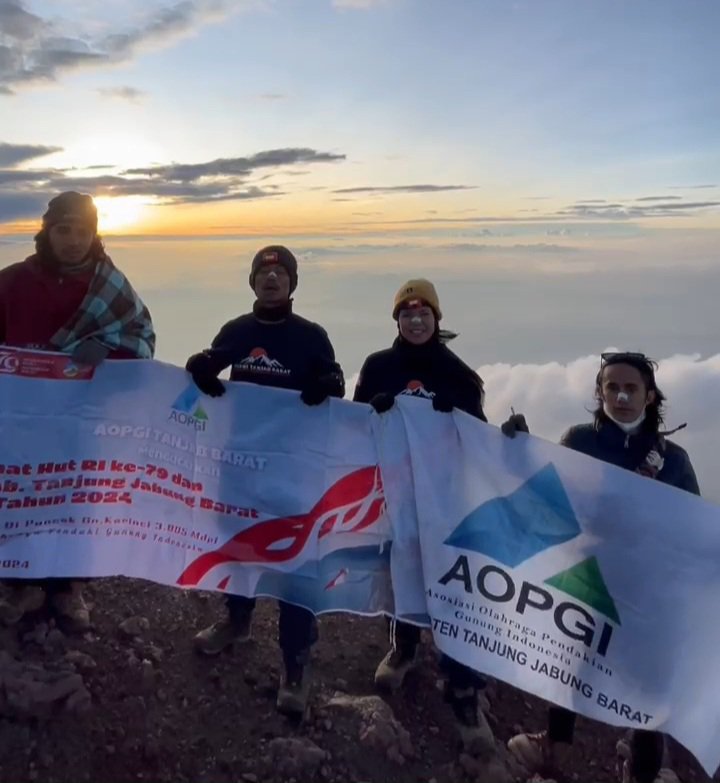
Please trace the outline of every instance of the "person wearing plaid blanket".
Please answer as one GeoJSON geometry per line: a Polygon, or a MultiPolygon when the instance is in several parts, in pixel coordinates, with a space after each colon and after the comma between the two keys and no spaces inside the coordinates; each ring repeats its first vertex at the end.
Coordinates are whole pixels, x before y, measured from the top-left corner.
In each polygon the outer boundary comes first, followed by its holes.
{"type": "MultiPolygon", "coordinates": [[[[96,366],[107,358],[148,359],[154,356],[155,335],[149,312],[130,284],[105,253],[102,241],[97,232],[97,211],[91,196],[69,191],[60,194],[50,201],[35,241],[36,252],[24,261],[0,270],[0,345],[69,353],[78,364],[96,366]]],[[[12,580],[5,583],[8,593],[0,602],[0,619],[7,624],[15,624],[25,615],[43,608],[47,603],[67,629],[84,630],[90,626],[89,612],[83,598],[80,583],[64,579],[48,579],[38,581],[12,580]]]]}

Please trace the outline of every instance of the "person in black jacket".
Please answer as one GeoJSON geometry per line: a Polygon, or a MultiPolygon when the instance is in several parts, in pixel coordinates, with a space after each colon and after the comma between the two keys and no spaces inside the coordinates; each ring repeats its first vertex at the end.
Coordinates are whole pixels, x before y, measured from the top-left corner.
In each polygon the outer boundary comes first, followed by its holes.
{"type": "MultiPolygon", "coordinates": [[[[658,387],[655,378],[656,364],[640,353],[622,352],[601,355],[601,368],[597,376],[595,393],[597,404],[592,423],[573,426],[562,436],[561,444],[585,454],[697,495],[700,494],[696,476],[686,451],[666,438],[662,432],[664,395],[658,387]]],[[[547,729],[539,733],[515,735],[508,743],[509,750],[526,766],[534,771],[556,772],[573,738],[576,714],[566,709],[554,706],[549,709],[547,729]]],[[[629,741],[621,740],[617,747],[620,774],[623,782],[651,783],[658,776],[664,756],[664,740],[661,733],[634,729],[629,736],[629,741]]]]}
{"type": "MultiPolygon", "coordinates": [[[[397,321],[399,333],[391,348],[370,355],[363,364],[354,395],[354,401],[369,403],[380,414],[390,410],[397,395],[409,395],[428,399],[436,411],[449,412],[456,407],[483,421],[487,421],[483,408],[484,393],[482,379],[444,344],[453,334],[440,331],[439,324],[442,315],[436,290],[430,281],[423,279],[409,280],[395,295],[393,318],[397,321]]],[[[463,743],[467,748],[479,740],[492,739],[492,733],[478,704],[478,689],[484,685],[484,679],[471,669],[444,655],[440,663],[447,676],[446,697],[452,708],[463,743]]],[[[406,675],[416,664],[421,632],[418,626],[393,619],[390,624],[391,648],[377,668],[374,681],[380,689],[396,690],[401,687],[406,675]]]]}
{"type": "Polygon", "coordinates": [[[445,342],[455,336],[439,329],[439,322],[442,317],[436,290],[430,281],[423,279],[409,280],[396,294],[392,315],[398,324],[398,335],[391,348],[371,354],[362,365],[353,400],[371,403],[378,412],[388,411],[399,393],[431,399],[435,410],[449,412],[456,407],[482,420],[488,421],[483,411],[484,391],[482,381],[477,374],[448,348],[445,342]]]}
{"type": "MultiPolygon", "coordinates": [[[[252,312],[226,323],[213,341],[211,348],[191,357],[186,366],[200,390],[211,396],[221,396],[226,389],[218,374],[231,366],[230,380],[301,391],[302,401],[309,405],[319,405],[330,396],[342,398],[344,394],[344,377],[324,328],[293,313],[291,295],[298,284],[297,262],[291,251],[282,246],[269,246],[259,251],[253,259],[249,281],[257,297],[252,312]]],[[[313,614],[305,608],[280,601],[279,642],[284,657],[285,675],[278,694],[277,705],[279,711],[289,714],[304,714],[309,690],[309,679],[305,672],[311,646],[317,639],[317,626],[313,614]]],[[[249,640],[255,599],[232,595],[227,597],[228,617],[198,633],[195,639],[197,651],[214,656],[235,642],[249,640]]]]}

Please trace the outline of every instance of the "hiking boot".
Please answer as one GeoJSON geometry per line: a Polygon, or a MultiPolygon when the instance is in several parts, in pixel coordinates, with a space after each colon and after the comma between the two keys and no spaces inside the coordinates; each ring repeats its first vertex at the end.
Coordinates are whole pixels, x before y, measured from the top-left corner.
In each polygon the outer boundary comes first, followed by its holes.
{"type": "Polygon", "coordinates": [[[655,780],[655,783],[681,783],[680,779],[675,772],[671,769],[667,767],[660,768],[660,770],[655,780]]]}
{"type": "Polygon", "coordinates": [[[219,621],[199,632],[194,638],[195,650],[207,656],[214,656],[237,643],[247,642],[251,636],[251,616],[249,615],[241,620],[234,619],[227,619],[219,621]]]}
{"type": "Polygon", "coordinates": [[[90,627],[90,614],[82,593],[82,586],[78,583],[72,583],[69,590],[54,593],[50,597],[50,604],[57,616],[59,621],[71,630],[77,632],[87,631],[90,627]]]}
{"type": "Polygon", "coordinates": [[[665,743],[662,735],[654,732],[641,732],[631,731],[626,738],[618,741],[616,745],[616,773],[620,783],[671,783],[678,780],[673,770],[667,767],[663,767],[663,763],[667,761],[665,743]]]}
{"type": "Polygon", "coordinates": [[[516,759],[531,773],[554,773],[561,772],[570,747],[568,743],[562,742],[550,742],[547,731],[536,733],[524,733],[513,736],[507,743],[508,749],[516,759]]]}
{"type": "Polygon", "coordinates": [[[311,679],[308,667],[296,663],[286,664],[286,669],[277,696],[276,707],[279,712],[290,717],[300,718],[305,714],[310,690],[311,679]]]}
{"type": "Polygon", "coordinates": [[[480,708],[478,702],[478,692],[473,686],[463,689],[448,688],[446,692],[446,699],[452,709],[463,746],[464,750],[468,753],[493,749],[495,745],[494,736],[484,713],[480,708]]]}
{"type": "Polygon", "coordinates": [[[418,658],[418,647],[409,648],[395,647],[389,651],[377,667],[374,677],[375,685],[379,688],[394,691],[401,689],[405,676],[416,667],[418,658]]]}
{"type": "Polygon", "coordinates": [[[17,623],[27,614],[40,610],[45,605],[46,595],[44,589],[38,585],[25,585],[17,586],[13,585],[7,594],[0,599],[0,620],[7,625],[13,625],[17,623]]]}

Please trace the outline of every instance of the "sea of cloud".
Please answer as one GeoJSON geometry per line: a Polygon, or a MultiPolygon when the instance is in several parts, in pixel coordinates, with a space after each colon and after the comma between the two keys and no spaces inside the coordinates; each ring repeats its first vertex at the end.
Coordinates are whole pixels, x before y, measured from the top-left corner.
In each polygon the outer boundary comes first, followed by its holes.
{"type": "MultiPolygon", "coordinates": [[[[598,356],[581,357],[567,363],[552,362],[540,364],[490,364],[479,367],[478,372],[486,384],[486,412],[491,423],[500,423],[510,415],[511,408],[526,415],[531,433],[556,442],[569,426],[591,420],[595,376],[599,367],[598,356]]],[[[695,355],[675,355],[661,360],[657,376],[658,384],[668,398],[666,410],[666,426],[668,430],[687,422],[687,427],[671,437],[687,451],[697,473],[703,497],[720,504],[720,353],[705,358],[695,355]]],[[[349,382],[348,396],[351,397],[356,377],[349,382]]]]}

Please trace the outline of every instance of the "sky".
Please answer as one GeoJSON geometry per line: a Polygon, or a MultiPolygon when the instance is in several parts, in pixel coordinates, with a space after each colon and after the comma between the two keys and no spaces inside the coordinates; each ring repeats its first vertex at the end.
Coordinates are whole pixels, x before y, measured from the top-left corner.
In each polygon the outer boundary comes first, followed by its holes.
{"type": "MultiPolygon", "coordinates": [[[[353,0],[0,0],[0,267],[31,254],[32,238],[49,197],[74,188],[95,195],[108,251],[150,306],[158,330],[158,358],[177,364],[208,344],[223,322],[252,306],[247,274],[252,254],[265,243],[283,242],[295,251],[301,265],[295,310],[326,327],[349,379],[356,375],[366,354],[390,344],[396,331],[390,315],[393,292],[408,278],[427,275],[438,287],[447,327],[461,332],[453,346],[466,361],[488,375],[488,404],[531,400],[519,385],[553,377],[558,365],[570,374],[610,345],[644,351],[707,380],[706,395],[680,395],[692,409],[677,409],[677,417],[717,425],[720,414],[699,403],[715,391],[720,285],[720,59],[717,55],[720,3],[714,0],[353,0]]],[[[547,438],[588,417],[585,391],[558,417],[552,404],[533,408],[547,438]]]]}

